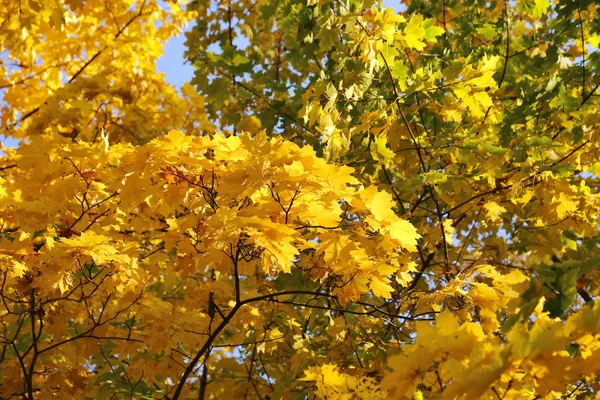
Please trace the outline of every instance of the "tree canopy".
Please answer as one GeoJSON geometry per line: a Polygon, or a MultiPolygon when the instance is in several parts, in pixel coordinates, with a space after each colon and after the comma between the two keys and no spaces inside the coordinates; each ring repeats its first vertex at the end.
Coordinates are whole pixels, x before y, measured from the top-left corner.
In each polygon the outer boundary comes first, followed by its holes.
{"type": "Polygon", "coordinates": [[[18,148],[1,147],[0,168],[0,397],[35,399],[314,399],[547,399],[595,397],[600,387],[600,269],[598,132],[600,17],[594,0],[440,1],[405,1],[397,11],[375,0],[196,0],[188,4],[150,0],[8,0],[0,4],[0,133],[20,141],[18,148]],[[155,68],[165,42],[188,24],[186,57],[195,69],[194,79],[177,91],[155,68]]]}

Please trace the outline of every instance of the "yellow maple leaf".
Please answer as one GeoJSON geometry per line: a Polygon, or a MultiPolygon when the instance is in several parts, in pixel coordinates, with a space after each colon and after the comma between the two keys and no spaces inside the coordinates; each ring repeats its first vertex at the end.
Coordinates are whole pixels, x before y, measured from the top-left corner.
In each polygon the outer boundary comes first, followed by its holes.
{"type": "Polygon", "coordinates": [[[255,217],[245,217],[239,219],[238,223],[245,228],[250,237],[250,241],[264,250],[262,257],[264,271],[270,274],[279,269],[285,272],[290,272],[292,263],[298,254],[298,250],[295,244],[301,242],[299,235],[297,231],[284,224],[279,224],[266,220],[255,217]]]}
{"type": "Polygon", "coordinates": [[[444,219],[443,223],[445,239],[447,243],[452,244],[453,236],[455,229],[453,225],[453,220],[451,219],[444,219]]]}
{"type": "Polygon", "coordinates": [[[577,211],[578,205],[572,198],[568,196],[563,193],[561,193],[555,203],[556,205],[556,213],[559,219],[564,219],[567,215],[577,211]]]}
{"type": "Polygon", "coordinates": [[[371,278],[369,286],[375,296],[386,298],[390,298],[391,293],[395,290],[393,288],[388,282],[390,281],[387,278],[383,279],[376,277],[371,278]]]}
{"type": "Polygon", "coordinates": [[[373,185],[360,192],[360,197],[362,200],[364,205],[379,222],[388,221],[392,221],[396,216],[393,210],[395,203],[392,197],[389,193],[377,190],[373,185]]]}
{"type": "Polygon", "coordinates": [[[426,41],[433,41],[438,36],[442,35],[445,31],[441,28],[433,25],[436,21],[433,19],[424,19],[422,15],[418,14],[414,14],[409,20],[403,31],[401,36],[408,47],[416,50],[420,50],[424,49],[426,45],[426,41]]]}
{"type": "Polygon", "coordinates": [[[417,240],[422,236],[416,232],[418,231],[416,229],[410,222],[398,218],[398,219],[389,225],[389,229],[388,231],[391,238],[396,241],[405,249],[410,252],[416,251],[417,240]]]}
{"type": "Polygon", "coordinates": [[[484,207],[486,210],[486,217],[493,222],[494,222],[500,219],[499,214],[507,211],[504,207],[493,201],[492,201],[485,204],[484,207]]]}

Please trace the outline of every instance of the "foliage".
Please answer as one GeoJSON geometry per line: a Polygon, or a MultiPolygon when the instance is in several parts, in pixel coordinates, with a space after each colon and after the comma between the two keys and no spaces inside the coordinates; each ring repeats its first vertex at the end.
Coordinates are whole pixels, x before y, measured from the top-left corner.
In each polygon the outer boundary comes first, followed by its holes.
{"type": "Polygon", "coordinates": [[[593,397],[598,390],[600,312],[598,212],[598,50],[600,25],[595,1],[409,1],[399,14],[374,0],[196,0],[185,10],[178,2],[69,0],[52,2],[14,0],[1,4],[3,57],[0,71],[2,134],[23,139],[18,149],[5,149],[0,161],[0,392],[3,398],[239,398],[416,399],[593,397]],[[193,83],[176,92],[155,69],[164,42],[192,18],[187,55],[197,71],[193,83]]]}

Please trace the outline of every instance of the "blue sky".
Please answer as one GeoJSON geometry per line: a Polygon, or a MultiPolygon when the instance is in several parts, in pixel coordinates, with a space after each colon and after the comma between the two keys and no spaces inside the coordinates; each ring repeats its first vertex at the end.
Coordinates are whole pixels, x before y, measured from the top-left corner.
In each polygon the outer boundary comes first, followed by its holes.
{"type": "Polygon", "coordinates": [[[185,36],[183,32],[179,36],[171,38],[165,47],[164,54],[157,62],[157,69],[161,72],[165,73],[167,82],[179,88],[187,81],[191,80],[193,73],[193,69],[190,64],[184,64],[184,59],[183,59],[185,36]]]}

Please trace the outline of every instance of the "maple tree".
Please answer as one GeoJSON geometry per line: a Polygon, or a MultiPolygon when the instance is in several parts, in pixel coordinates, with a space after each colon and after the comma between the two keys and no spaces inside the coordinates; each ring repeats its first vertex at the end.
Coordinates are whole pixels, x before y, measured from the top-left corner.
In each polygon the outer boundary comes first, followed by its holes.
{"type": "Polygon", "coordinates": [[[3,147],[0,159],[0,391],[2,398],[235,398],[414,399],[594,397],[599,389],[600,337],[598,204],[598,52],[600,25],[594,1],[407,1],[401,13],[372,0],[199,0],[186,4],[148,0],[59,0],[54,2],[9,0],[0,4],[2,53],[0,73],[2,135],[22,140],[17,149],[3,147]],[[187,56],[195,68],[195,79],[178,93],[155,68],[164,43],[190,21],[187,56]]]}

